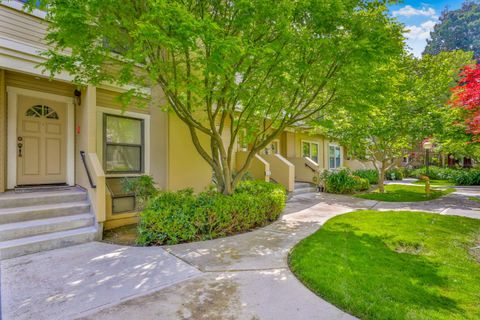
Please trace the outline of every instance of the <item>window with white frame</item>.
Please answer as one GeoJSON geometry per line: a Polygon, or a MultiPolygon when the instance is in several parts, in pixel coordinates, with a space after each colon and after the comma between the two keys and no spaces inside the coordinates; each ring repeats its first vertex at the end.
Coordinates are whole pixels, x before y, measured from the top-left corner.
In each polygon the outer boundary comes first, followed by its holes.
{"type": "Polygon", "coordinates": [[[319,162],[319,152],[320,148],[319,147],[319,143],[311,141],[302,141],[302,155],[303,157],[307,157],[314,161],[314,162],[318,164],[319,162]]]}
{"type": "Polygon", "coordinates": [[[336,145],[329,145],[329,168],[332,169],[336,169],[340,167],[341,165],[341,150],[340,146],[336,145]]]}
{"type": "Polygon", "coordinates": [[[280,141],[277,139],[276,139],[271,142],[271,143],[267,145],[261,153],[262,154],[268,155],[275,154],[279,154],[280,152],[280,141]]]}
{"type": "Polygon", "coordinates": [[[104,142],[104,168],[107,173],[144,173],[144,155],[145,151],[144,132],[144,120],[136,118],[110,114],[103,114],[104,142]]]}

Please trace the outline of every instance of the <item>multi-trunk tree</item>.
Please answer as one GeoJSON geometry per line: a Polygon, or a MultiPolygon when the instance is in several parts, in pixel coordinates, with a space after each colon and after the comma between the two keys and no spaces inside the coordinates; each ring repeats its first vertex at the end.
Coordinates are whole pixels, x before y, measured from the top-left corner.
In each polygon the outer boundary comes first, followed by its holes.
{"type": "MultiPolygon", "coordinates": [[[[52,46],[44,67],[53,74],[63,71],[71,73],[79,84],[110,83],[143,87],[161,88],[166,98],[168,109],[176,114],[188,127],[194,145],[201,156],[212,167],[219,192],[230,194],[247,170],[256,153],[264,148],[286,128],[319,117],[326,108],[352,94],[350,82],[364,83],[370,76],[368,71],[374,61],[382,61],[402,48],[401,27],[388,17],[384,0],[335,0],[329,1],[307,0],[144,0],[137,1],[103,0],[42,0],[42,5],[47,6],[50,25],[48,39],[52,46]],[[235,173],[233,160],[236,142],[241,132],[245,132],[249,150],[245,161],[235,173]],[[208,137],[209,145],[201,144],[201,135],[208,137]]],[[[125,94],[126,98],[142,94],[133,88],[125,94]]],[[[30,5],[37,4],[38,0],[31,0],[30,5]]]]}
{"type": "Polygon", "coordinates": [[[326,123],[334,124],[327,127],[327,133],[347,145],[351,154],[359,158],[371,161],[373,165],[379,172],[379,190],[384,193],[384,182],[385,172],[410,150],[425,138],[433,136],[436,132],[441,132],[444,125],[444,113],[450,109],[446,104],[450,96],[450,90],[455,84],[460,69],[471,61],[471,54],[460,51],[442,53],[436,56],[425,55],[421,60],[404,55],[391,60],[387,63],[381,63],[371,70],[372,77],[377,80],[376,85],[371,86],[359,96],[355,97],[338,112],[330,114],[326,123]],[[349,107],[353,106],[364,105],[363,109],[349,107]]]}

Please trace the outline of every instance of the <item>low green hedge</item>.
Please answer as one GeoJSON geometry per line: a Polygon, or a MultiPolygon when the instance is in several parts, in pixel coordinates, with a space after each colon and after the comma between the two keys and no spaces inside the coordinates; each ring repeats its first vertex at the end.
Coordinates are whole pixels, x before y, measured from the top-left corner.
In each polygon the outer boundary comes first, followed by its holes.
{"type": "Polygon", "coordinates": [[[337,171],[323,171],[321,178],[324,182],[325,192],[339,194],[349,194],[353,193],[357,191],[364,191],[370,189],[370,184],[368,179],[357,176],[353,174],[349,169],[344,169],[337,171]]]}
{"type": "Polygon", "coordinates": [[[379,176],[378,171],[375,169],[358,169],[360,170],[355,170],[353,173],[354,175],[362,178],[367,179],[370,184],[378,184],[379,176]]]}
{"type": "MultiPolygon", "coordinates": [[[[430,179],[437,180],[448,180],[452,179],[453,176],[456,171],[458,171],[457,169],[445,168],[443,168],[435,166],[430,166],[428,172],[428,176],[430,179]]],[[[426,171],[426,167],[422,167],[414,170],[411,172],[411,176],[415,178],[419,178],[422,176],[427,176],[426,171]]]]}
{"type": "Polygon", "coordinates": [[[388,180],[403,180],[404,176],[403,170],[400,168],[392,168],[394,169],[389,169],[385,174],[385,179],[388,180]]]}
{"type": "Polygon", "coordinates": [[[157,245],[170,244],[216,238],[250,230],[254,228],[263,226],[277,219],[284,208],[286,200],[286,192],[283,186],[260,181],[245,181],[240,183],[233,195],[227,196],[214,191],[210,191],[194,194],[192,190],[184,190],[176,192],[163,192],[150,201],[145,210],[140,215],[138,244],[143,245],[157,245]]]}
{"type": "Polygon", "coordinates": [[[431,179],[436,180],[447,180],[451,182],[456,185],[480,185],[480,169],[463,169],[443,168],[434,166],[430,166],[427,175],[425,167],[420,168],[412,171],[412,176],[416,178],[420,178],[420,176],[427,176],[431,179]]]}

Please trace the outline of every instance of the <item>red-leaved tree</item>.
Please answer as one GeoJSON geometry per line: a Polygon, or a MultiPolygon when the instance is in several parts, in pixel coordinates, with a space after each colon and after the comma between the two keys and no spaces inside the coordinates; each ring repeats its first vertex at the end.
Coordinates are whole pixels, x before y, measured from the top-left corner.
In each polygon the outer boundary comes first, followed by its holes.
{"type": "Polygon", "coordinates": [[[467,128],[467,132],[475,136],[476,140],[480,140],[480,63],[474,67],[469,66],[465,67],[461,74],[461,80],[459,81],[459,85],[453,88],[452,106],[463,109],[465,113],[465,117],[467,128]]]}

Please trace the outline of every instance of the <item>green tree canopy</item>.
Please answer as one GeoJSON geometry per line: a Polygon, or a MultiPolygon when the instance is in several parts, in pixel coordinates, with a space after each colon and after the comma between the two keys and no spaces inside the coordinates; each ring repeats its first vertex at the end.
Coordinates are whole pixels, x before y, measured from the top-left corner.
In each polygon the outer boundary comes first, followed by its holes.
{"type": "Polygon", "coordinates": [[[471,62],[471,54],[460,51],[453,52],[444,52],[435,56],[427,55],[420,59],[405,55],[392,59],[387,63],[380,63],[371,70],[372,77],[378,80],[376,86],[372,86],[360,95],[352,97],[350,104],[346,104],[334,113],[329,113],[326,120],[327,128],[327,134],[347,145],[352,155],[371,161],[380,174],[379,188],[383,193],[383,174],[411,149],[424,139],[442,131],[445,124],[446,116],[452,110],[446,105],[450,97],[450,89],[455,86],[458,75],[462,67],[471,62]],[[360,110],[353,106],[361,104],[366,107],[360,110]]]}
{"type": "Polygon", "coordinates": [[[467,0],[460,9],[451,11],[447,10],[443,11],[440,17],[440,22],[434,28],[434,30],[431,34],[431,40],[427,40],[427,45],[423,54],[430,54],[434,55],[444,51],[460,50],[469,51],[473,51],[476,59],[480,61],[480,4],[476,1],[467,0]]]}
{"type": "MultiPolygon", "coordinates": [[[[402,27],[388,17],[385,1],[381,0],[185,0],[144,0],[138,1],[106,0],[44,0],[41,5],[48,6],[48,19],[51,23],[48,39],[53,47],[47,54],[49,60],[43,66],[52,73],[67,71],[81,84],[96,84],[104,82],[141,87],[160,88],[166,97],[167,105],[189,128],[194,145],[200,154],[212,167],[219,192],[230,194],[248,169],[255,154],[266,146],[286,128],[319,116],[329,105],[353,94],[352,83],[367,85],[370,79],[369,68],[374,61],[382,61],[402,49],[402,27]],[[239,132],[246,132],[251,151],[239,170],[235,175],[232,161],[239,132]],[[208,147],[200,142],[200,135],[208,136],[208,147]]],[[[138,95],[138,91],[131,89],[126,96],[138,95]]]]}

